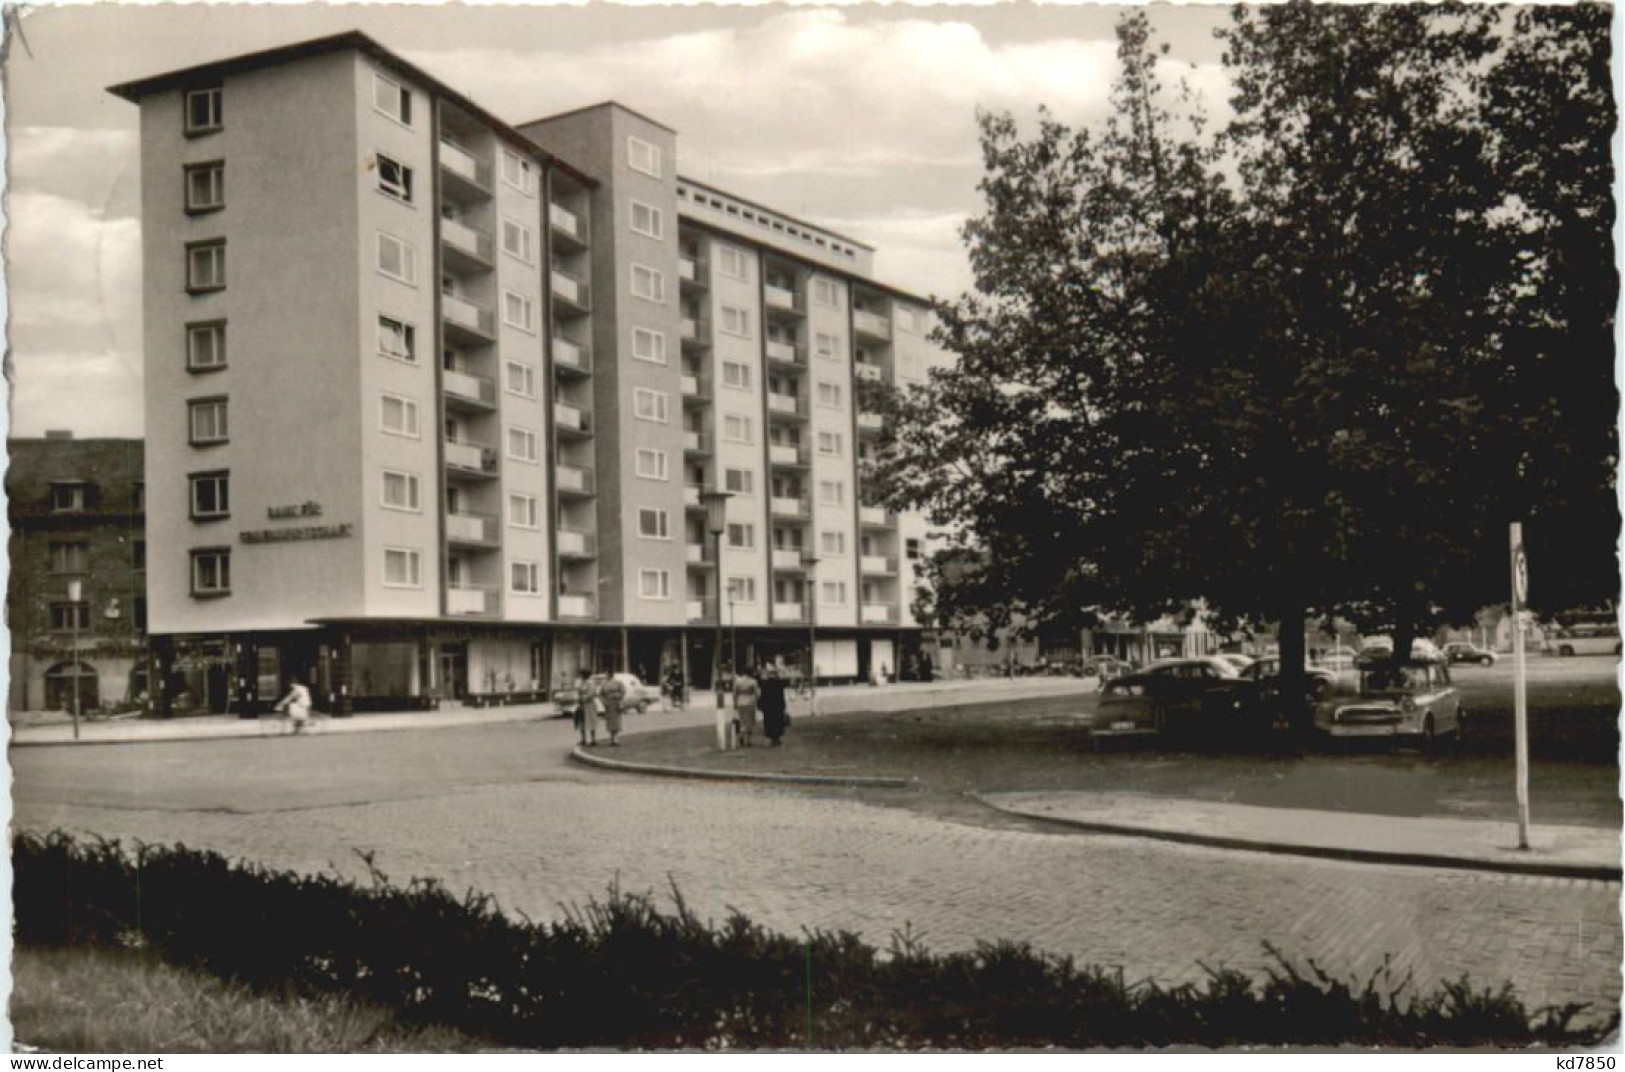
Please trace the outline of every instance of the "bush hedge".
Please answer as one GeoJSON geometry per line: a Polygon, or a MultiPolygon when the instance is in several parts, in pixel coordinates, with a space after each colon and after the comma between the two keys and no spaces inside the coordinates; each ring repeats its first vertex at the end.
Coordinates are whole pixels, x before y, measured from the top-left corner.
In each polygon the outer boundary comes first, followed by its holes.
{"type": "Polygon", "coordinates": [[[140,845],[131,853],[116,842],[53,835],[18,834],[13,843],[15,926],[18,945],[131,947],[262,990],[311,995],[342,994],[389,1009],[407,1025],[444,1025],[499,1045],[539,1048],[884,1048],[1121,1047],[1254,1045],[1503,1046],[1586,1044],[1613,1032],[1619,1020],[1581,1026],[1579,1004],[1529,1010],[1507,986],[1479,990],[1464,979],[1423,995],[1383,972],[1359,985],[1336,980],[1312,965],[1300,971],[1266,945],[1275,965],[1260,978],[1212,969],[1203,985],[1158,986],[1002,941],[970,951],[934,955],[903,934],[881,951],[850,933],[814,931],[797,938],[769,932],[736,912],[719,925],[700,919],[673,889],[674,909],[661,912],[651,896],[616,889],[552,924],[511,919],[483,894],[456,896],[434,880],[415,880],[401,887],[373,867],[370,886],[327,875],[303,876],[188,848],[140,845]]]}

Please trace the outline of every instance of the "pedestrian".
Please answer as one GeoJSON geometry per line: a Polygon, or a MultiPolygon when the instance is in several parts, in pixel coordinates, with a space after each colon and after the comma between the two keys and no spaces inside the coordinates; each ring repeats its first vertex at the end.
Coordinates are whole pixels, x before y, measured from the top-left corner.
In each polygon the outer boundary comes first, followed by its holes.
{"type": "Polygon", "coordinates": [[[747,669],[735,675],[733,681],[735,705],[735,723],[740,747],[751,747],[756,725],[759,688],[757,681],[751,675],[747,669]]]}
{"type": "Polygon", "coordinates": [[[298,676],[291,677],[289,693],[276,706],[277,712],[286,711],[291,721],[291,733],[297,735],[304,731],[309,723],[311,704],[311,697],[307,687],[298,676]]]}
{"type": "Polygon", "coordinates": [[[920,658],[919,667],[920,679],[926,682],[931,682],[934,678],[934,665],[929,653],[923,653],[920,658]]]}
{"type": "Polygon", "coordinates": [[[788,703],[786,693],[786,680],[776,668],[769,666],[763,669],[760,685],[760,706],[762,714],[764,732],[773,747],[778,747],[789,723],[788,703]]]}
{"type": "Polygon", "coordinates": [[[611,746],[618,746],[618,736],[622,729],[622,719],[623,705],[627,695],[626,687],[616,674],[607,675],[600,688],[601,709],[611,746]]]}
{"type": "Polygon", "coordinates": [[[578,743],[582,746],[596,746],[596,716],[594,708],[594,690],[588,671],[584,668],[578,670],[574,706],[572,712],[573,724],[578,734],[578,743]]]}
{"type": "Polygon", "coordinates": [[[665,679],[666,687],[665,691],[672,709],[681,709],[685,706],[684,683],[681,668],[673,663],[667,670],[665,679]]]}

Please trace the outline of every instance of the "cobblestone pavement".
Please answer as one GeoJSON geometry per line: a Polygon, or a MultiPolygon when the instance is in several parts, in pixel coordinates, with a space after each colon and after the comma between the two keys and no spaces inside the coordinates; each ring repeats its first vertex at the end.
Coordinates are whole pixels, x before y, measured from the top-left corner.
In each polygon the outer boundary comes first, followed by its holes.
{"type": "Polygon", "coordinates": [[[1468,973],[1481,987],[1511,981],[1530,1005],[1582,1000],[1606,1011],[1619,1006],[1621,931],[1618,884],[1293,859],[1113,838],[956,823],[906,810],[766,787],[687,783],[585,770],[563,762],[569,727],[560,724],[342,738],[148,745],[126,748],[19,750],[13,753],[16,827],[39,830],[58,827],[150,842],[181,842],[281,867],[362,873],[354,850],[372,850],[381,869],[398,880],[424,875],[494,894],[503,908],[543,919],[604,892],[610,882],[663,895],[672,881],[699,910],[715,917],[733,906],[774,929],[846,928],[880,944],[905,926],[935,949],[965,948],[980,939],[1011,938],[1102,965],[1120,965],[1131,979],[1201,980],[1204,965],[1262,970],[1266,938],[1298,964],[1309,958],[1339,977],[1363,981],[1391,954],[1393,974],[1424,987],[1468,973]]]}

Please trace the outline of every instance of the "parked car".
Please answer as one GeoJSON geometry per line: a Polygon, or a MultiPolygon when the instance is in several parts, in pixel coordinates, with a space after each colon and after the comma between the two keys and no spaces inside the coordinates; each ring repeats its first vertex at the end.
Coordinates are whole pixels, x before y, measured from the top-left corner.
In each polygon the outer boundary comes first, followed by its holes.
{"type": "MultiPolygon", "coordinates": [[[[1357,665],[1362,661],[1369,661],[1383,657],[1391,657],[1394,650],[1394,643],[1391,637],[1383,636],[1374,636],[1366,640],[1355,660],[1357,665]]],[[[1430,660],[1442,658],[1442,653],[1433,640],[1422,637],[1415,637],[1412,642],[1410,657],[1414,659],[1430,660]]]]}
{"type": "Polygon", "coordinates": [[[1451,642],[1443,646],[1442,653],[1450,665],[1461,663],[1474,663],[1485,666],[1493,665],[1496,661],[1496,655],[1492,652],[1468,642],[1451,642]]]}
{"type": "Polygon", "coordinates": [[[1107,681],[1102,688],[1091,729],[1091,741],[1097,749],[1108,739],[1153,737],[1163,732],[1163,722],[1156,702],[1152,695],[1152,680],[1145,675],[1129,674],[1107,681]]]}
{"type": "Polygon", "coordinates": [[[1359,694],[1346,701],[1323,705],[1317,711],[1318,726],[1333,739],[1384,739],[1415,744],[1432,751],[1442,742],[1459,740],[1466,718],[1459,693],[1452,683],[1445,658],[1410,659],[1399,663],[1384,655],[1359,661],[1359,694]]]}
{"type": "MultiPolygon", "coordinates": [[[[1263,689],[1268,688],[1279,678],[1281,670],[1280,658],[1276,656],[1257,660],[1241,672],[1242,679],[1263,689]]],[[[1330,695],[1337,681],[1337,675],[1332,670],[1317,666],[1306,666],[1305,671],[1309,701],[1319,701],[1330,695]]]]}
{"type": "Polygon", "coordinates": [[[1230,663],[1220,657],[1201,657],[1160,660],[1149,665],[1138,675],[1149,679],[1151,696],[1160,709],[1164,730],[1179,733],[1217,730],[1216,719],[1233,714],[1240,706],[1242,689],[1240,676],[1230,663]]]}
{"type": "Polygon", "coordinates": [[[1086,677],[1099,676],[1107,678],[1115,678],[1132,672],[1134,667],[1131,662],[1109,654],[1099,654],[1084,659],[1080,667],[1080,675],[1086,677]]]}
{"type": "Polygon", "coordinates": [[[1239,673],[1244,673],[1256,661],[1253,657],[1239,653],[1218,653],[1216,657],[1228,662],[1239,673]]]}
{"type": "Polygon", "coordinates": [[[1314,665],[1319,668],[1335,672],[1347,670],[1353,667],[1357,654],[1353,649],[1341,644],[1337,644],[1330,648],[1322,650],[1314,660],[1314,665]]]}

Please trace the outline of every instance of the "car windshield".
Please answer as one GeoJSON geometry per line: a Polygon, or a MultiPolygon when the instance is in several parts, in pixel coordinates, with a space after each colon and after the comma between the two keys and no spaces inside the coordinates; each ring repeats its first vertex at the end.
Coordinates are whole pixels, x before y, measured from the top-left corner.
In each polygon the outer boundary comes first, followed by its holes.
{"type": "Polygon", "coordinates": [[[1369,693],[1407,693],[1426,686],[1428,679],[1426,667],[1398,667],[1380,666],[1362,674],[1362,691],[1369,693]]]}

